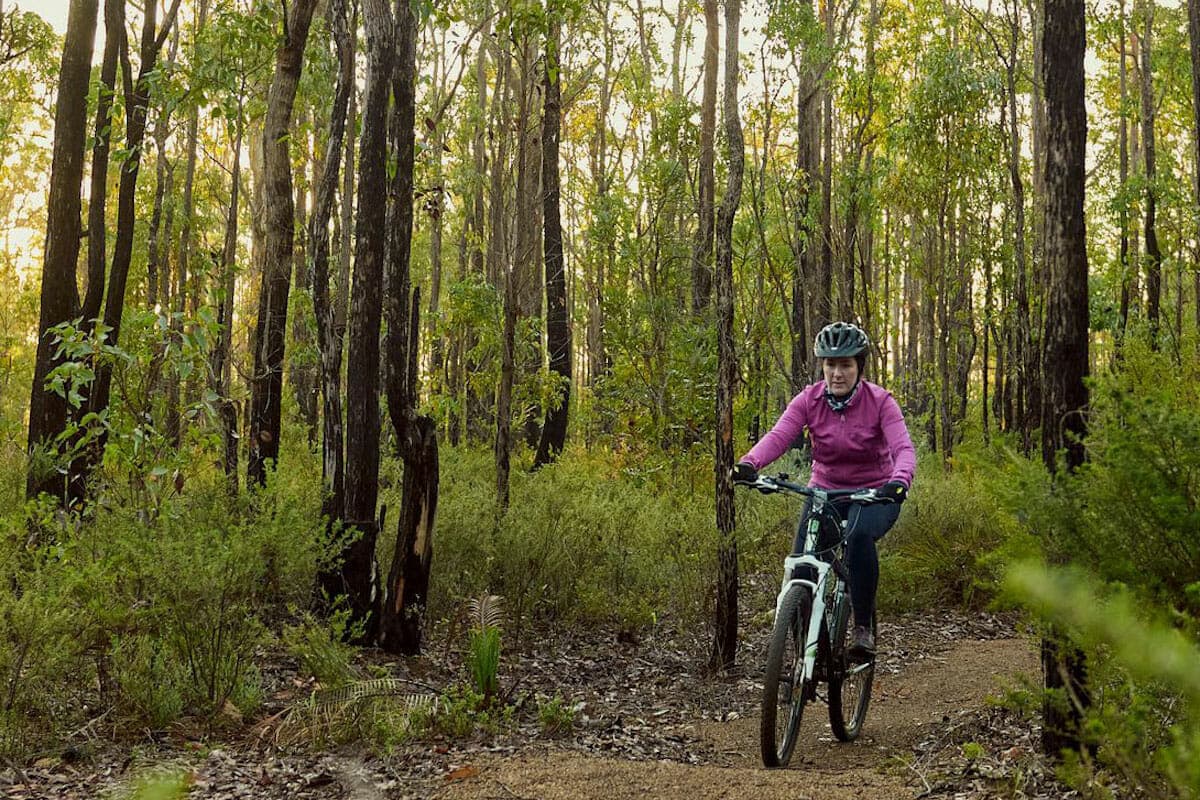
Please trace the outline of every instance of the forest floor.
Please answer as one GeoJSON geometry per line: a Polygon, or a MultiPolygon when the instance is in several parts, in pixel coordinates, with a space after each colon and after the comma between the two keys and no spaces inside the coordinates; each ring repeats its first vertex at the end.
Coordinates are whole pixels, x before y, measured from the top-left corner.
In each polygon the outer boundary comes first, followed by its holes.
{"type": "MultiPolygon", "coordinates": [[[[861,737],[853,744],[833,740],[823,703],[807,706],[795,755],[788,770],[765,770],[758,759],[758,708],[767,625],[762,616],[743,619],[739,674],[716,680],[705,675],[706,635],[605,631],[540,632],[505,652],[500,679],[517,706],[511,720],[494,733],[462,740],[436,739],[409,742],[382,756],[355,746],[317,752],[277,746],[262,724],[307,691],[286,657],[263,674],[276,687],[260,717],[204,737],[183,725],[124,745],[94,741],[82,758],[44,757],[29,765],[0,771],[0,798],[120,797],[136,776],[159,769],[185,773],[193,798],[348,798],[352,800],[435,797],[444,800],[554,800],[558,798],[755,798],[1055,798],[1072,796],[1040,759],[1038,719],[999,697],[1020,698],[1024,686],[1041,683],[1036,641],[1019,630],[1014,616],[946,611],[882,620],[873,699],[861,737]],[[534,697],[559,694],[576,709],[571,731],[550,736],[538,722],[534,697]]],[[[428,655],[399,661],[371,654],[374,664],[437,687],[465,680],[459,653],[434,639],[428,655]]],[[[743,583],[743,609],[768,607],[772,581],[751,578],[743,583]]]]}

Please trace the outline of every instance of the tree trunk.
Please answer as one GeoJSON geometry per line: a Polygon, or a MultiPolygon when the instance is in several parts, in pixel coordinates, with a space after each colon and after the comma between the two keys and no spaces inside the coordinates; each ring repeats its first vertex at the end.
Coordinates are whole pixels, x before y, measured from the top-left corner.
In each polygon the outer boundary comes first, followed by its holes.
{"type": "Polygon", "coordinates": [[[492,15],[490,4],[485,0],[482,15],[481,37],[474,68],[476,85],[476,110],[478,122],[472,139],[473,171],[473,191],[468,200],[468,224],[470,231],[470,264],[472,274],[482,274],[484,270],[485,219],[484,178],[487,173],[487,162],[485,144],[487,130],[487,94],[488,88],[487,65],[488,42],[491,38],[491,21],[492,15]]]}
{"type": "MultiPolygon", "coordinates": [[[[820,264],[816,278],[815,317],[813,328],[816,332],[831,322],[834,311],[833,278],[834,273],[832,231],[833,133],[833,88],[827,68],[821,78],[821,131],[819,152],[821,160],[820,252],[820,264]]],[[[824,18],[826,53],[832,53],[834,46],[834,16],[833,3],[825,1],[822,5],[824,18]]]]}
{"type": "Polygon", "coordinates": [[[515,365],[514,360],[516,316],[516,305],[512,289],[513,275],[509,269],[503,276],[503,323],[501,345],[501,364],[500,381],[496,394],[496,430],[494,442],[494,457],[496,469],[496,483],[498,507],[502,512],[507,511],[509,504],[509,491],[512,413],[511,408],[515,365]]]}
{"type": "Polygon", "coordinates": [[[1158,191],[1156,184],[1155,106],[1153,88],[1153,76],[1151,56],[1154,9],[1154,0],[1145,0],[1143,4],[1144,30],[1140,48],[1140,96],[1146,193],[1144,222],[1147,318],[1151,348],[1157,350],[1159,346],[1159,331],[1160,327],[1162,255],[1157,236],[1156,220],[1158,191]]]}
{"type": "Polygon", "coordinates": [[[317,392],[318,362],[313,359],[314,344],[310,324],[313,312],[311,304],[313,280],[308,251],[307,221],[309,215],[307,205],[309,190],[308,166],[314,161],[309,135],[300,130],[307,127],[311,117],[308,108],[303,108],[297,116],[293,138],[298,145],[299,157],[295,165],[294,220],[295,244],[293,252],[293,292],[291,360],[289,368],[289,378],[300,416],[305,424],[310,449],[316,442],[318,415],[317,392]]]}
{"type": "Polygon", "coordinates": [[[393,295],[403,291],[405,303],[410,282],[410,259],[413,222],[413,189],[417,22],[408,0],[396,0],[397,63],[393,74],[394,118],[398,149],[392,199],[394,206],[391,246],[389,250],[386,301],[388,329],[388,404],[398,450],[404,464],[404,481],[396,544],[382,603],[378,644],[387,652],[413,654],[420,652],[433,550],[433,535],[438,493],[438,453],[435,421],[430,417],[417,415],[420,314],[420,291],[412,291],[411,305],[403,309],[393,295]],[[393,331],[406,323],[408,327],[393,338],[393,331]]]}
{"type": "MultiPolygon", "coordinates": [[[[611,232],[605,230],[603,236],[589,236],[584,278],[587,295],[587,324],[585,338],[585,349],[587,365],[585,378],[589,388],[593,388],[610,372],[611,362],[606,349],[604,296],[606,279],[612,262],[611,247],[606,246],[611,232]]],[[[594,190],[594,207],[601,210],[607,206],[609,190],[608,159],[608,117],[611,101],[614,50],[611,15],[606,12],[610,5],[606,0],[603,31],[604,49],[598,92],[598,111],[589,147],[589,164],[594,190]]]]}
{"type": "MultiPolygon", "coordinates": [[[[1026,455],[1032,455],[1036,448],[1034,433],[1041,425],[1043,377],[1040,373],[1042,345],[1040,338],[1044,313],[1044,287],[1046,283],[1045,251],[1046,221],[1045,156],[1047,132],[1044,87],[1040,81],[1033,81],[1031,95],[1031,131],[1033,163],[1032,188],[1032,245],[1026,296],[1029,310],[1028,327],[1018,330],[1018,336],[1023,340],[1024,350],[1021,359],[1021,384],[1016,388],[1020,393],[1018,404],[1024,404],[1018,415],[1023,426],[1023,441],[1027,446],[1026,455]]],[[[1033,37],[1034,75],[1043,75],[1044,3],[1031,3],[1030,12],[1033,37]]]]}
{"type": "MultiPolygon", "coordinates": [[[[541,260],[538,256],[541,249],[539,231],[541,224],[541,146],[538,119],[538,98],[537,54],[530,35],[524,35],[519,49],[520,55],[519,107],[516,131],[518,139],[517,158],[518,162],[514,212],[515,251],[514,274],[517,278],[515,285],[519,319],[541,318],[543,284],[541,260]]],[[[536,447],[540,433],[541,408],[536,396],[529,399],[524,407],[518,410],[524,443],[530,447],[536,447]]],[[[538,338],[520,348],[517,374],[523,377],[536,374],[542,368],[543,358],[538,338]]]]}
{"type": "Polygon", "coordinates": [[[560,205],[559,144],[561,120],[561,63],[559,57],[560,24],[556,17],[550,20],[547,36],[544,81],[545,92],[542,137],[543,246],[547,319],[547,346],[550,370],[559,377],[558,404],[547,411],[534,463],[535,469],[553,461],[563,449],[567,432],[572,370],[571,334],[567,302],[560,205]]]}
{"type": "Polygon", "coordinates": [[[247,481],[264,486],[268,462],[277,462],[279,454],[282,389],[288,303],[294,244],[294,201],[289,142],[289,131],[298,83],[303,67],[304,49],[317,0],[296,0],[284,24],[284,38],[277,49],[275,71],[268,93],[263,138],[264,177],[263,198],[266,220],[261,286],[256,330],[249,431],[247,481]]]}
{"type": "Polygon", "coordinates": [[[355,227],[355,257],[349,326],[346,411],[345,523],[357,527],[363,534],[344,550],[339,593],[347,594],[353,618],[366,623],[363,641],[373,641],[378,623],[377,571],[375,548],[379,525],[375,522],[380,458],[379,351],[387,228],[387,203],[388,179],[387,116],[395,52],[392,15],[386,0],[364,0],[362,7],[366,40],[367,70],[360,142],[357,212],[355,227]]]}
{"type": "Polygon", "coordinates": [[[167,297],[159,295],[160,279],[160,271],[165,272],[166,268],[162,255],[160,236],[163,230],[163,212],[169,189],[169,167],[166,155],[166,142],[169,113],[168,108],[161,108],[156,118],[153,137],[156,145],[155,173],[155,193],[153,207],[147,237],[147,280],[146,307],[151,311],[157,312],[160,301],[166,307],[167,297]]]}
{"type": "Polygon", "coordinates": [[[717,261],[715,274],[717,315],[718,374],[717,379],[715,465],[716,521],[719,532],[717,593],[714,643],[710,658],[710,670],[715,671],[731,669],[735,665],[737,646],[738,572],[736,529],[731,472],[733,464],[733,401],[738,374],[733,339],[733,317],[732,230],[741,195],[744,164],[744,144],[738,108],[740,0],[725,0],[726,41],[723,109],[728,157],[728,178],[717,221],[717,261]]]}
{"type": "Polygon", "coordinates": [[[243,130],[240,113],[233,148],[230,197],[220,267],[220,282],[218,320],[218,338],[210,357],[210,384],[219,399],[225,447],[223,465],[232,493],[236,494],[239,488],[237,418],[236,406],[231,397],[231,358],[235,283],[236,277],[235,266],[238,231],[238,213],[241,173],[241,152],[243,137],[243,130]]]}
{"type": "Polygon", "coordinates": [[[697,316],[711,304],[713,277],[711,263],[713,240],[713,213],[715,189],[715,178],[714,174],[717,65],[719,50],[718,0],[704,0],[705,36],[703,63],[703,95],[701,105],[701,119],[698,184],[698,223],[692,250],[692,310],[697,316]]]}
{"type": "MultiPolygon", "coordinates": [[[[1084,5],[1082,0],[1046,0],[1043,84],[1046,88],[1046,262],[1050,281],[1046,317],[1044,362],[1046,379],[1042,458],[1050,471],[1057,471],[1057,451],[1066,448],[1065,468],[1072,472],[1084,462],[1085,453],[1082,438],[1086,431],[1086,419],[1089,336],[1088,280],[1084,212],[1086,121],[1084,89],[1084,5]]],[[[1044,704],[1043,749],[1050,755],[1058,755],[1063,748],[1081,748],[1081,706],[1086,704],[1086,673],[1082,655],[1052,630],[1043,642],[1043,668],[1047,690],[1067,690],[1074,699],[1065,715],[1061,706],[1049,700],[1044,704]]]]}
{"type": "MultiPolygon", "coordinates": [[[[1117,339],[1118,353],[1127,332],[1130,307],[1131,269],[1136,269],[1129,261],[1129,205],[1125,195],[1129,174],[1129,137],[1127,109],[1128,98],[1126,53],[1125,6],[1124,0],[1119,1],[1119,66],[1120,108],[1118,137],[1119,141],[1119,183],[1118,190],[1121,194],[1118,210],[1119,224],[1119,266],[1120,272],[1119,329],[1117,339]]],[[[1195,4],[1197,0],[1189,0],[1189,4],[1195,4]]]]}
{"type": "MultiPolygon", "coordinates": [[[[1193,120],[1191,141],[1193,160],[1193,205],[1200,209],[1200,0],[1188,0],[1187,8],[1193,108],[1193,120]]],[[[1196,228],[1193,234],[1197,249],[1192,255],[1192,268],[1194,276],[1194,305],[1195,327],[1197,335],[1197,346],[1200,347],[1200,214],[1195,217],[1196,228]]]]}
{"type": "Polygon", "coordinates": [[[387,378],[385,388],[389,412],[399,441],[403,438],[402,419],[406,409],[415,406],[415,397],[409,386],[409,309],[411,289],[410,264],[414,218],[413,207],[415,96],[415,22],[407,0],[396,0],[394,7],[396,39],[392,78],[393,103],[389,128],[395,150],[391,160],[394,166],[388,197],[388,235],[385,265],[383,312],[386,325],[384,374],[387,378]]]}
{"type": "Polygon", "coordinates": [[[1014,332],[1016,337],[1013,362],[1017,375],[1017,415],[1021,425],[1023,449],[1026,454],[1032,452],[1033,415],[1027,412],[1026,398],[1028,383],[1038,380],[1036,369],[1030,369],[1033,346],[1030,333],[1032,323],[1028,285],[1029,267],[1027,259],[1025,186],[1021,173],[1021,157],[1020,120],[1017,104],[1016,74],[1018,67],[1020,35],[1020,13],[1014,1],[1010,17],[1009,44],[1006,62],[1006,92],[1008,104],[1008,162],[1012,192],[1013,223],[1014,283],[1016,321],[1014,332]]]}
{"type": "MultiPolygon", "coordinates": [[[[322,482],[324,499],[322,513],[332,524],[341,518],[345,507],[344,484],[344,444],[341,396],[341,372],[344,323],[339,327],[336,310],[339,305],[331,299],[329,273],[330,244],[329,224],[342,161],[345,136],[350,99],[354,89],[354,43],[348,27],[346,0],[331,0],[327,13],[336,50],[339,66],[334,90],[324,162],[317,182],[312,212],[308,220],[309,253],[312,261],[314,314],[320,354],[322,410],[322,482]]],[[[348,225],[344,224],[342,250],[348,255],[348,225]]],[[[353,171],[352,150],[344,166],[348,174],[353,171]]],[[[323,574],[317,581],[322,586],[332,582],[332,576],[323,574]]],[[[349,208],[349,194],[343,194],[343,206],[349,208]]]]}
{"type": "Polygon", "coordinates": [[[45,492],[65,501],[64,483],[55,463],[55,438],[65,430],[69,408],[65,399],[44,387],[49,373],[63,361],[54,355],[58,344],[48,333],[51,328],[75,317],[79,303],[76,275],[80,238],[81,191],[86,137],[87,100],[98,9],[98,0],[71,0],[59,74],[50,180],[47,204],[48,220],[41,281],[37,348],[30,402],[28,444],[30,463],[26,485],[26,497],[32,499],[45,492]]]}
{"type": "Polygon", "coordinates": [[[107,263],[107,223],[106,218],[109,156],[112,127],[112,102],[115,92],[115,83],[120,53],[125,45],[125,31],[124,0],[105,0],[104,9],[106,37],[99,78],[95,129],[93,143],[88,215],[88,262],[86,292],[80,312],[84,324],[88,325],[99,317],[103,301],[107,263]]]}
{"type": "MultiPolygon", "coordinates": [[[[187,298],[191,284],[190,277],[190,265],[192,238],[193,196],[197,158],[199,113],[198,103],[189,111],[185,149],[185,162],[180,213],[180,235],[176,257],[175,314],[172,318],[170,326],[171,337],[178,343],[182,340],[184,323],[183,319],[187,311],[187,298]]],[[[173,375],[168,379],[167,418],[166,426],[169,437],[178,448],[182,437],[181,398],[181,377],[173,375]]],[[[195,25],[195,42],[204,29],[209,5],[208,0],[200,0],[195,25]]],[[[200,57],[193,46],[193,57],[200,57]]]]}
{"type": "MultiPolygon", "coordinates": [[[[793,337],[791,344],[791,362],[790,377],[792,394],[798,393],[810,380],[812,366],[810,332],[807,313],[810,303],[815,308],[814,294],[806,291],[807,284],[818,276],[814,256],[815,229],[812,218],[812,200],[815,184],[819,146],[816,62],[814,54],[805,50],[798,66],[797,109],[797,138],[796,159],[798,191],[794,225],[796,267],[793,276],[791,313],[793,337]]],[[[803,12],[812,16],[812,0],[805,0],[803,12]]]]}
{"type": "MultiPolygon", "coordinates": [[[[143,22],[139,74],[134,79],[128,53],[127,43],[123,35],[121,56],[124,88],[126,148],[128,155],[122,166],[118,188],[118,206],[113,252],[103,318],[108,344],[118,345],[125,303],[125,296],[135,235],[137,181],[140,167],[140,157],[146,128],[152,77],[155,73],[157,57],[175,20],[180,0],[175,0],[169,9],[160,32],[157,28],[156,8],[152,5],[147,6],[143,22]]],[[[88,404],[90,411],[100,414],[108,409],[111,389],[112,363],[101,363],[97,370],[88,404]]],[[[105,431],[77,468],[73,466],[71,478],[81,495],[87,479],[100,462],[107,435],[105,431]]]]}

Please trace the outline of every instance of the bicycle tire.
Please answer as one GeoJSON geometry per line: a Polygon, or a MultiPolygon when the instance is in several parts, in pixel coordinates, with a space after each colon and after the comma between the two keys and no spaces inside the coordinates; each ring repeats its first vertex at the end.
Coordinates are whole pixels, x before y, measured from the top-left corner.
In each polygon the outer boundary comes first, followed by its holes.
{"type": "MultiPolygon", "coordinates": [[[[875,663],[874,655],[868,662],[861,664],[849,662],[847,654],[853,635],[849,620],[851,616],[849,594],[845,593],[835,611],[833,622],[835,629],[832,633],[832,666],[829,684],[829,715],[832,731],[837,739],[844,742],[854,741],[860,733],[867,714],[872,689],[875,663]]],[[[875,634],[876,629],[874,615],[871,621],[871,633],[875,634]]]]}
{"type": "Polygon", "coordinates": [[[811,608],[810,590],[802,586],[793,586],[786,595],[777,616],[767,654],[760,724],[760,742],[763,765],[769,768],[785,767],[789,762],[795,746],[808,689],[801,678],[801,686],[794,685],[797,674],[802,673],[804,641],[808,627],[811,608]]]}

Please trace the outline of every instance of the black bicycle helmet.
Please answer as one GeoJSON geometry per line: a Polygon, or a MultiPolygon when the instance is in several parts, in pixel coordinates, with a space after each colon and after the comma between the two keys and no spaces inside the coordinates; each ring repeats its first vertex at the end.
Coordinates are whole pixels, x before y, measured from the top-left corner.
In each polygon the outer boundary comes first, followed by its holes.
{"type": "Polygon", "coordinates": [[[838,321],[830,324],[821,329],[816,338],[814,348],[815,355],[820,358],[864,357],[869,347],[869,340],[864,331],[855,324],[838,321]]]}

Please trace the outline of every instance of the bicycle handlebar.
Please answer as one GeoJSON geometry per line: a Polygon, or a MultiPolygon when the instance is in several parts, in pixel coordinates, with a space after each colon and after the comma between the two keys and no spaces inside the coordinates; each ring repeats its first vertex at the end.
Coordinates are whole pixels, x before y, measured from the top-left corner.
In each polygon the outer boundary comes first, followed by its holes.
{"type": "Polygon", "coordinates": [[[754,481],[734,480],[735,485],[740,485],[755,489],[764,494],[787,492],[810,497],[821,497],[827,500],[842,499],[864,504],[879,503],[893,503],[895,499],[879,495],[875,488],[841,489],[821,489],[790,482],[786,474],[780,474],[776,476],[758,475],[754,481]]]}

